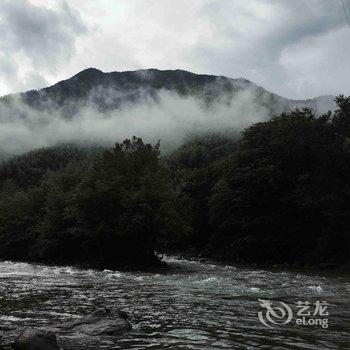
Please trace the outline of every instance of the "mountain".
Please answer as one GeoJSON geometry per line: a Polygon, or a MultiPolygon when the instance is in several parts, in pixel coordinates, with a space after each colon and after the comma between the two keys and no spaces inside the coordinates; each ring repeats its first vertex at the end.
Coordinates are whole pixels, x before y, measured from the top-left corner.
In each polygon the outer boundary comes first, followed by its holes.
{"type": "Polygon", "coordinates": [[[323,96],[305,100],[296,100],[284,98],[270,92],[245,79],[233,79],[222,76],[196,74],[181,70],[164,70],[150,69],[131,71],[106,73],[94,68],[88,68],[68,79],[59,82],[52,86],[38,90],[33,90],[23,93],[4,96],[0,100],[0,104],[15,106],[19,100],[26,105],[36,109],[43,110],[51,108],[62,109],[65,117],[71,117],[83,106],[93,106],[102,111],[106,111],[120,108],[128,104],[133,104],[148,101],[158,101],[160,92],[164,91],[177,94],[184,97],[190,96],[198,99],[209,105],[217,102],[229,104],[235,96],[247,92],[252,95],[253,102],[270,111],[271,115],[276,114],[299,107],[310,107],[318,114],[335,109],[334,96],[323,96]]]}
{"type": "Polygon", "coordinates": [[[255,123],[268,120],[272,117],[299,107],[310,107],[319,115],[335,107],[332,96],[325,96],[307,100],[293,100],[284,98],[270,92],[245,79],[233,79],[222,76],[205,75],[179,70],[164,70],[151,69],[132,71],[105,73],[97,69],[90,68],[80,72],[72,77],[47,88],[9,95],[0,98],[0,160],[32,150],[64,144],[83,144],[108,146],[134,135],[153,143],[161,140],[162,150],[171,150],[181,145],[186,139],[195,135],[231,133],[238,133],[245,128],[255,123]]]}

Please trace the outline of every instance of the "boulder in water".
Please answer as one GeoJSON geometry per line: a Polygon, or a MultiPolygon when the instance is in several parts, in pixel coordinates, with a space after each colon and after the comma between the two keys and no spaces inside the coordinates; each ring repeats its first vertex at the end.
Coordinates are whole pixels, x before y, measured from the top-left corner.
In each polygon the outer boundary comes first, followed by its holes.
{"type": "Polygon", "coordinates": [[[59,350],[58,341],[65,350],[65,339],[70,338],[77,339],[87,337],[116,336],[126,331],[131,330],[131,326],[127,319],[127,314],[119,309],[112,309],[104,307],[96,310],[93,312],[77,320],[67,322],[45,327],[35,328],[27,328],[22,331],[15,343],[15,350],[59,350]]]}
{"type": "Polygon", "coordinates": [[[57,339],[55,334],[49,331],[42,329],[29,328],[25,328],[20,334],[15,342],[14,347],[15,350],[59,350],[59,347],[57,343],[57,339]]]}
{"type": "Polygon", "coordinates": [[[118,335],[126,331],[131,330],[131,326],[127,319],[127,314],[124,312],[118,309],[100,308],[88,315],[77,320],[56,325],[47,329],[53,332],[64,335],[87,334],[85,335],[94,336],[109,335],[111,336],[118,335]]]}

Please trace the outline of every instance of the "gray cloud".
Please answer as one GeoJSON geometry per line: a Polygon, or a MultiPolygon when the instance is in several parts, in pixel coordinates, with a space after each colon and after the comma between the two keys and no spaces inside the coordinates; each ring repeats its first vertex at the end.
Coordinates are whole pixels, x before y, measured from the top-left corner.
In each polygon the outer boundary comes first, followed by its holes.
{"type": "MultiPolygon", "coordinates": [[[[350,30],[346,25],[341,1],[315,0],[300,0],[296,1],[278,0],[271,0],[249,1],[244,2],[232,1],[219,3],[211,0],[203,9],[203,13],[214,26],[216,35],[210,42],[204,39],[197,43],[197,47],[190,51],[189,60],[200,62],[202,69],[213,71],[213,67],[219,67],[221,74],[231,76],[233,71],[273,91],[288,97],[304,98],[319,94],[336,93],[333,84],[331,89],[317,89],[317,84],[309,92],[300,86],[298,72],[291,72],[283,60],[287,51],[298,45],[298,52],[301,57],[310,45],[316,52],[319,47],[317,40],[344,27],[350,36],[350,30]],[[261,10],[253,10],[254,5],[259,5],[261,10]]],[[[311,84],[315,84],[317,79],[330,81],[336,77],[324,76],[327,71],[321,70],[313,76],[308,76],[311,84]]],[[[336,61],[327,56],[327,61],[322,57],[317,57],[316,62],[321,60],[324,66],[331,67],[336,61]]],[[[337,74],[337,83],[340,90],[344,88],[350,93],[344,78],[337,74]]],[[[346,65],[346,55],[342,55],[343,65],[346,65]]],[[[338,42],[339,48],[344,43],[338,42]]],[[[307,68],[312,68],[311,61],[307,68]]]]}
{"type": "Polygon", "coordinates": [[[79,14],[71,9],[66,1],[61,1],[57,10],[33,5],[29,0],[3,0],[0,4],[0,30],[2,34],[0,40],[0,49],[1,53],[0,70],[3,72],[2,77],[6,80],[7,84],[15,90],[31,88],[36,88],[46,83],[45,75],[50,74],[59,68],[66,61],[70,59],[74,52],[75,37],[87,33],[87,28],[80,18],[79,14]]]}
{"type": "Polygon", "coordinates": [[[69,7],[66,2],[58,0],[3,0],[0,5],[0,28],[3,34],[0,40],[0,49],[4,54],[0,58],[0,69],[6,82],[0,85],[0,90],[10,91],[36,86],[47,81],[47,85],[66,78],[85,68],[93,66],[104,71],[132,70],[142,68],[183,69],[195,72],[246,78],[278,94],[292,98],[308,98],[324,94],[350,94],[349,79],[350,31],[343,5],[350,11],[350,0],[195,0],[135,0],[119,1],[69,0],[69,7]],[[58,5],[55,9],[45,7],[48,2],[58,5]],[[17,70],[17,78],[11,78],[17,70]],[[35,74],[40,79],[32,79],[35,74]]]}

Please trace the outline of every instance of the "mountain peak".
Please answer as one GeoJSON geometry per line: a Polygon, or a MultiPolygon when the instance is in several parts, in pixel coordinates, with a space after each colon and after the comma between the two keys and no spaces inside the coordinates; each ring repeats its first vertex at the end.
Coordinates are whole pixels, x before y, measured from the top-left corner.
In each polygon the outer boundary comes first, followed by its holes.
{"type": "Polygon", "coordinates": [[[105,74],[105,73],[98,69],[91,67],[86,69],[85,69],[81,71],[75,75],[73,76],[76,77],[82,77],[91,78],[97,76],[101,76],[105,74]]]}
{"type": "MultiPolygon", "coordinates": [[[[73,116],[79,106],[90,104],[102,111],[112,110],[123,106],[152,100],[157,102],[161,91],[169,91],[183,97],[192,97],[206,103],[229,103],[238,92],[246,91],[266,109],[271,110],[271,115],[275,115],[287,110],[304,107],[312,108],[321,114],[335,108],[333,96],[326,96],[305,100],[293,100],[284,98],[272,93],[244,78],[233,79],[228,77],[194,73],[179,69],[174,70],[144,69],[129,71],[104,72],[98,69],[91,67],[81,71],[70,78],[59,82],[52,86],[36,91],[31,91],[21,94],[22,100],[30,106],[43,109],[54,106],[58,108],[66,105],[65,113],[73,116]]],[[[10,95],[0,100],[4,102],[11,103],[16,100],[10,95]]]]}

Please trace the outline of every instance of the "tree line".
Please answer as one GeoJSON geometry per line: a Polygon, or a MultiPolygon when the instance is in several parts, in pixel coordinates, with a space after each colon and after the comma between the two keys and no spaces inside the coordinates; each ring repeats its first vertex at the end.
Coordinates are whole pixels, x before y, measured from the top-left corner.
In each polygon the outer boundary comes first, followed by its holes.
{"type": "Polygon", "coordinates": [[[255,263],[261,265],[285,264],[289,266],[349,267],[350,235],[350,98],[339,95],[336,100],[339,109],[317,118],[310,109],[297,110],[277,116],[268,121],[255,124],[243,131],[240,137],[233,135],[208,135],[194,138],[169,155],[160,155],[159,144],[151,145],[136,137],[117,144],[112,148],[95,152],[93,157],[77,152],[74,146],[37,151],[0,164],[0,258],[61,263],[86,263],[94,266],[115,268],[158,265],[155,250],[199,255],[239,263],[255,263]]]}

